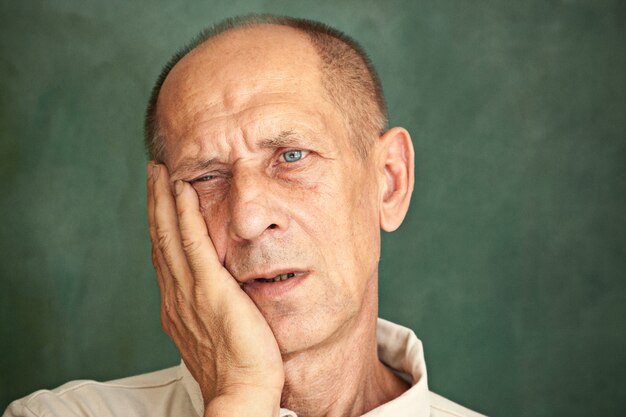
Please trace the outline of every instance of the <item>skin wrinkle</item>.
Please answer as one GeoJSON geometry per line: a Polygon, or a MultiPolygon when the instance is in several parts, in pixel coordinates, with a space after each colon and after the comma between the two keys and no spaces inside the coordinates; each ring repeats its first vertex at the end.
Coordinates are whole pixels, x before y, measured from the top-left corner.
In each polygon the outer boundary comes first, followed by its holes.
{"type": "MultiPolygon", "coordinates": [[[[193,181],[200,171],[218,170],[228,164],[224,162],[220,162],[218,158],[204,157],[202,158],[194,157],[192,158],[185,158],[177,162],[177,168],[171,173],[172,182],[178,179],[189,181],[193,181]]],[[[283,130],[283,131],[272,137],[260,141],[258,147],[272,150],[275,152],[281,148],[308,149],[312,148],[314,143],[307,139],[305,135],[301,135],[293,129],[283,130]]]]}
{"type": "MultiPolygon", "coordinates": [[[[214,44],[226,36],[235,37],[244,36],[240,33],[252,30],[261,26],[292,30],[292,34],[305,39],[315,48],[318,59],[311,71],[320,71],[321,81],[324,88],[322,96],[341,109],[343,120],[362,158],[366,157],[375,138],[384,132],[387,126],[387,115],[381,87],[376,74],[367,57],[353,41],[338,33],[325,33],[326,29],[314,29],[289,19],[279,18],[272,22],[272,18],[268,21],[257,20],[255,24],[252,20],[221,29],[217,28],[217,32],[207,34],[203,41],[200,37],[191,50],[187,50],[186,55],[206,60],[210,57],[198,57],[200,49],[214,44]]],[[[151,112],[157,113],[158,107],[156,96],[161,86],[153,92],[147,118],[153,126],[146,124],[148,133],[152,131],[159,132],[158,117],[154,117],[151,112]]],[[[165,140],[163,135],[155,135],[147,141],[152,158],[162,161],[163,144],[155,141],[165,140]]],[[[240,52],[235,49],[223,49],[223,62],[232,58],[240,52]]],[[[260,47],[254,52],[263,52],[260,47]]],[[[179,61],[176,65],[182,65],[179,61]]]]}
{"type": "MultiPolygon", "coordinates": [[[[258,257],[262,260],[261,264],[266,264],[271,258],[268,253],[273,252],[274,261],[289,258],[281,252],[291,251],[298,250],[298,256],[290,256],[295,259],[308,259],[304,255],[307,251],[299,248],[294,242],[284,241],[282,245],[276,246],[270,251],[262,246],[258,247],[260,255],[250,255],[245,258],[230,258],[228,252],[225,254],[224,263],[228,270],[236,277],[247,275],[245,271],[250,269],[250,265],[260,264],[253,260],[258,257]]],[[[306,191],[312,194],[308,198],[322,198],[325,196],[329,197],[329,192],[324,190],[325,183],[319,180],[324,174],[323,169],[319,169],[316,175],[318,179],[314,182],[307,184],[306,191]]],[[[211,212],[211,206],[205,206],[204,210],[211,212]]],[[[315,242],[315,246],[325,243],[320,240],[315,242]]],[[[266,194],[273,195],[271,187],[266,194]]],[[[307,266],[311,262],[305,262],[307,266]]],[[[300,188],[302,188],[302,184],[299,184],[300,188]]]]}
{"type": "MultiPolygon", "coordinates": [[[[319,385],[320,375],[302,363],[302,355],[294,354],[284,355],[285,367],[295,374],[291,379],[298,382],[291,385],[288,378],[284,387],[282,404],[295,409],[311,409],[322,404],[327,404],[326,410],[318,410],[318,415],[332,415],[333,405],[341,409],[346,406],[353,410],[368,410],[374,407],[359,407],[362,403],[361,398],[357,397],[352,403],[342,404],[342,399],[336,395],[338,393],[357,389],[357,381],[376,381],[369,372],[358,372],[358,367],[348,367],[346,372],[337,374],[334,378],[325,380],[323,385],[319,385]],[[301,391],[301,386],[310,387],[317,387],[313,390],[301,391]]],[[[354,362],[353,351],[346,349],[335,354],[331,361],[335,362],[344,364],[354,362]]],[[[322,357],[324,349],[319,349],[307,357],[307,361],[315,363],[315,361],[330,360],[322,357]]],[[[366,333],[357,336],[350,345],[355,346],[362,346],[367,343],[366,333]]],[[[337,330],[337,334],[342,335],[353,322],[346,322],[337,330]]],[[[375,282],[370,291],[377,291],[377,286],[375,282]]],[[[361,415],[363,411],[352,414],[361,415]]],[[[376,351],[369,354],[377,355],[376,351]]]]}
{"type": "Polygon", "coordinates": [[[268,323],[283,355],[285,382],[282,399],[283,407],[296,408],[301,416],[316,416],[320,404],[328,404],[327,414],[343,415],[349,410],[355,414],[393,398],[404,387],[378,360],[375,341],[377,309],[377,274],[380,249],[379,213],[380,171],[373,168],[376,152],[364,160],[357,153],[341,111],[327,101],[316,65],[305,64],[319,59],[311,47],[292,31],[273,33],[258,29],[253,37],[221,38],[221,43],[211,42],[211,48],[226,47],[225,43],[238,41],[238,54],[220,71],[214,70],[216,63],[202,55],[215,56],[208,46],[185,58],[174,68],[165,82],[159,99],[158,112],[167,141],[165,163],[173,174],[171,179],[182,178],[181,167],[189,167],[189,161],[217,160],[227,175],[211,183],[194,183],[203,216],[220,262],[236,278],[277,267],[287,267],[311,272],[296,292],[278,302],[250,297],[268,323]],[[268,147],[268,140],[286,131],[292,131],[310,141],[309,154],[290,169],[288,164],[268,169],[276,160],[278,149],[268,147]],[[269,68],[248,68],[253,57],[255,41],[269,46],[261,58],[273,64],[269,68]],[[277,45],[289,50],[290,64],[282,67],[280,56],[277,45]],[[231,84],[229,73],[241,74],[241,80],[231,84]],[[280,75],[254,77],[263,71],[280,75]],[[273,230],[266,227],[271,223],[277,225],[273,230]],[[190,85],[200,86],[192,91],[190,85]]]}
{"type": "MultiPolygon", "coordinates": [[[[236,113],[218,116],[213,116],[205,120],[199,121],[194,117],[191,121],[180,123],[186,126],[193,126],[197,130],[201,130],[206,126],[213,126],[220,123],[220,120],[224,120],[228,117],[241,117],[240,112],[236,113]]],[[[177,136],[179,141],[186,141],[191,140],[198,145],[198,150],[195,156],[186,158],[190,160],[197,160],[200,155],[204,152],[204,141],[208,138],[198,136],[189,131],[192,128],[190,127],[183,131],[181,135],[177,136]],[[185,139],[193,137],[195,139],[185,139]]],[[[167,165],[173,167],[172,172],[172,181],[179,179],[187,179],[179,174],[181,164],[186,164],[188,161],[171,160],[171,158],[166,158],[167,165]]],[[[254,111],[269,104],[262,105],[259,105],[245,110],[254,112],[254,111]]],[[[205,115],[212,111],[209,109],[205,109],[202,114],[205,115]]],[[[289,130],[297,130],[298,123],[294,122],[293,123],[295,127],[289,130]]],[[[318,117],[318,116],[307,112],[307,116],[314,117],[318,117]]],[[[288,102],[279,102],[274,104],[288,104],[288,102]]],[[[246,136],[252,136],[244,133],[239,137],[246,136]]],[[[298,135],[304,138],[308,135],[306,134],[298,135]]],[[[325,148],[321,150],[328,152],[325,148]]],[[[302,144],[306,146],[307,142],[302,144]]],[[[171,151],[168,155],[172,155],[171,151]]],[[[214,138],[218,139],[222,138],[214,138]]]]}

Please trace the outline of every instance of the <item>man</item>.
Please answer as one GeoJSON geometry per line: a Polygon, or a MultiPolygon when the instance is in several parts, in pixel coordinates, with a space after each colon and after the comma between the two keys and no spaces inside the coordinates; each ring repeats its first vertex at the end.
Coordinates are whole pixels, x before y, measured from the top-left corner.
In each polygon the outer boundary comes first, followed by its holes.
{"type": "Polygon", "coordinates": [[[52,391],[41,391],[11,405],[6,415],[294,416],[469,416],[478,415],[428,391],[421,345],[410,330],[378,319],[377,285],[381,230],[392,231],[399,227],[408,209],[413,186],[413,149],[408,132],[401,128],[386,129],[386,114],[377,76],[358,46],[341,34],[317,23],[286,18],[255,17],[229,21],[204,35],[171,61],[156,84],[146,119],[147,146],[152,160],[148,167],[148,210],[154,262],[162,298],[161,323],[180,351],[183,361],[179,367],[108,383],[74,382],[52,391]]]}

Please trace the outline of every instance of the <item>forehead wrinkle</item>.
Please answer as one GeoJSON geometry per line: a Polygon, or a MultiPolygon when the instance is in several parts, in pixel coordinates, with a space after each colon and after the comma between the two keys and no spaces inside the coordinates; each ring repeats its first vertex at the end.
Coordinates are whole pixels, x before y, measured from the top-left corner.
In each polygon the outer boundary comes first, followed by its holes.
{"type": "MultiPolygon", "coordinates": [[[[262,109],[266,106],[291,106],[296,98],[300,97],[302,91],[311,89],[311,83],[319,86],[321,91],[315,97],[332,107],[333,112],[339,111],[321,86],[320,60],[316,52],[309,59],[299,61],[302,70],[298,75],[276,70],[275,65],[265,65],[261,71],[246,77],[235,76],[230,64],[218,69],[220,76],[206,77],[208,69],[214,70],[215,56],[207,56],[197,60],[188,60],[173,70],[165,84],[157,105],[157,112],[166,128],[168,154],[177,159],[175,149],[186,143],[194,142],[202,148],[206,148],[206,141],[222,143],[225,154],[222,163],[230,159],[233,143],[239,143],[249,152],[259,149],[286,147],[313,147],[327,154],[333,151],[334,147],[316,125],[312,133],[306,125],[301,135],[290,129],[261,141],[251,139],[273,124],[271,119],[260,123],[263,128],[255,123],[267,117],[262,109]],[[247,126],[251,122],[257,126],[247,126]]],[[[327,113],[306,109],[302,122],[307,125],[313,118],[323,130],[328,125],[327,113]]],[[[176,173],[182,173],[203,165],[191,163],[186,168],[176,169],[176,173]]],[[[250,63],[234,62],[243,70],[250,63]]],[[[190,160],[199,159],[203,152],[197,152],[195,157],[188,155],[190,160]]],[[[205,159],[216,155],[205,155],[205,159]]],[[[172,167],[180,165],[175,162],[172,167]]]]}
{"type": "MultiPolygon", "coordinates": [[[[211,169],[226,164],[218,158],[214,157],[193,157],[189,156],[183,158],[176,163],[176,167],[172,170],[171,175],[172,179],[174,180],[188,176],[196,172],[211,169]]],[[[310,144],[311,140],[291,129],[284,130],[275,135],[261,140],[257,146],[261,149],[272,149],[294,147],[310,144]]]]}
{"type": "MultiPolygon", "coordinates": [[[[291,105],[293,102],[284,97],[283,92],[274,92],[265,95],[262,100],[250,100],[246,105],[236,106],[239,108],[232,108],[235,106],[226,106],[223,102],[215,101],[201,104],[190,109],[180,109],[182,114],[175,116],[175,120],[173,118],[163,117],[164,120],[163,127],[168,128],[173,131],[180,130],[180,134],[175,136],[189,137],[193,137],[195,131],[202,130],[204,126],[213,126],[217,123],[223,121],[230,121],[230,119],[241,119],[247,114],[253,114],[268,106],[272,106],[291,105]],[[277,96],[278,100],[271,100],[267,97],[277,96]]],[[[251,93],[246,96],[251,97],[256,94],[251,93]]]]}

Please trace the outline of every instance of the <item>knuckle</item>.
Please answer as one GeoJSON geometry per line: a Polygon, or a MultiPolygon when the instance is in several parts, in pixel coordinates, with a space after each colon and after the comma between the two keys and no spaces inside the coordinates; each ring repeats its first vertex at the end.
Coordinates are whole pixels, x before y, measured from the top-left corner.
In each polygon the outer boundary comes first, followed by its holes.
{"type": "Polygon", "coordinates": [[[162,231],[158,231],[157,240],[158,246],[163,250],[167,250],[169,247],[171,243],[171,239],[170,234],[165,231],[161,230],[162,231]]]}
{"type": "Polygon", "coordinates": [[[199,307],[199,308],[203,308],[206,304],[207,296],[208,295],[204,286],[200,285],[197,281],[194,283],[193,290],[193,299],[195,303],[195,305],[199,307]]]}
{"type": "Polygon", "coordinates": [[[186,298],[183,292],[182,292],[179,284],[176,284],[177,289],[175,292],[175,301],[177,306],[181,306],[186,302],[186,298]]]}
{"type": "Polygon", "coordinates": [[[171,320],[165,303],[162,304],[162,305],[160,317],[160,321],[161,325],[165,332],[169,334],[171,320]]]}
{"type": "Polygon", "coordinates": [[[151,258],[153,266],[158,272],[159,270],[159,263],[157,250],[153,245],[152,249],[151,258]]]}
{"type": "Polygon", "coordinates": [[[164,301],[162,304],[161,315],[161,320],[166,323],[169,328],[177,323],[179,318],[180,310],[177,306],[168,301],[164,301]]]}
{"type": "Polygon", "coordinates": [[[169,323],[166,314],[165,315],[162,311],[160,319],[161,326],[166,333],[169,334],[169,323]]]}
{"type": "Polygon", "coordinates": [[[190,237],[184,237],[182,240],[182,245],[185,252],[192,255],[196,255],[196,254],[200,253],[201,247],[201,243],[198,241],[190,237]]]}
{"type": "Polygon", "coordinates": [[[161,305],[161,317],[162,319],[166,319],[169,321],[171,315],[170,314],[170,307],[168,302],[164,300],[161,305]]]}

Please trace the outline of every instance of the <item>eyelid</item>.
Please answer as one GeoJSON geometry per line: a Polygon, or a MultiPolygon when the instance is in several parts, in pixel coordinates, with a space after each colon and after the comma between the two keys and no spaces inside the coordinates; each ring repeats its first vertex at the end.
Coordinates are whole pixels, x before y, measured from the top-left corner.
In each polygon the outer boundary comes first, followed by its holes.
{"type": "Polygon", "coordinates": [[[192,184],[200,182],[207,182],[213,179],[214,179],[215,175],[210,174],[208,175],[204,175],[193,179],[188,182],[191,184],[192,184]],[[209,179],[204,179],[209,177],[213,177],[209,179]]]}
{"type": "Polygon", "coordinates": [[[226,173],[217,171],[212,172],[204,173],[203,174],[190,180],[189,183],[191,184],[203,182],[209,182],[219,178],[225,177],[229,176],[226,173]]]}

